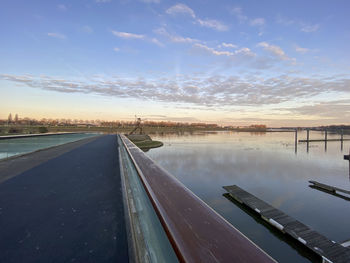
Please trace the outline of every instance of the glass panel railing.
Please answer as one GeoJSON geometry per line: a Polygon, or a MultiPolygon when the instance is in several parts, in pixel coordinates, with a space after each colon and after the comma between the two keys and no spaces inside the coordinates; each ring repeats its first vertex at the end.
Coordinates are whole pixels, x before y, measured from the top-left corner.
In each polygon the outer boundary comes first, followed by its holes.
{"type": "Polygon", "coordinates": [[[158,218],[144,188],[132,161],[118,136],[119,147],[120,151],[121,171],[123,186],[124,201],[126,202],[125,209],[127,220],[128,229],[130,234],[129,239],[129,253],[135,262],[178,262],[177,257],[158,218]]]}
{"type": "MultiPolygon", "coordinates": [[[[0,138],[0,159],[3,159],[22,154],[24,154],[51,147],[71,142],[77,141],[83,139],[99,135],[95,133],[69,133],[65,134],[50,135],[44,134],[43,135],[30,137],[31,136],[23,137],[13,137],[8,139],[4,139],[5,136],[0,138]]],[[[6,137],[11,137],[10,135],[6,137]]]]}

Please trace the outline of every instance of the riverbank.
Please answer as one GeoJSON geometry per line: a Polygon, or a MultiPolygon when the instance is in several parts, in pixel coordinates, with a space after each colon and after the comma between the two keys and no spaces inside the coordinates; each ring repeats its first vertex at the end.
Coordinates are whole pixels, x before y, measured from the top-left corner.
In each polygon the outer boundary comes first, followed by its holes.
{"type": "MultiPolygon", "coordinates": [[[[128,134],[136,127],[132,126],[75,126],[45,126],[23,125],[12,125],[8,126],[2,125],[4,126],[0,126],[0,136],[9,135],[33,134],[44,133],[51,133],[72,132],[76,133],[89,132],[114,133],[119,133],[128,134]]],[[[186,126],[143,126],[143,133],[152,135],[155,134],[159,135],[166,134],[179,134],[199,132],[218,131],[253,132],[266,132],[270,130],[258,128],[226,128],[217,126],[217,127],[186,126]]]]}

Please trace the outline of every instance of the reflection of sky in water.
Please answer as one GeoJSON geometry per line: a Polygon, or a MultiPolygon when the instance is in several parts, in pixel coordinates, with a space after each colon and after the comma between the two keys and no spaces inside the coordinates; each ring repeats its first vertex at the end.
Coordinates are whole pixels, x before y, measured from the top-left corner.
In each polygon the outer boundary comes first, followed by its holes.
{"type": "MultiPolygon", "coordinates": [[[[349,154],[350,141],[344,141],[342,153],[340,142],[328,142],[326,153],[323,141],[310,143],[309,154],[306,150],[306,143],[299,143],[296,155],[294,147],[294,133],[286,133],[280,132],[261,134],[219,132],[217,133],[203,133],[188,135],[170,135],[154,137],[153,139],[164,141],[164,146],[147,152],[154,160],[171,173],[251,239],[280,262],[309,262],[306,258],[300,256],[296,250],[270,233],[265,227],[255,222],[253,218],[222,196],[225,191],[222,186],[235,184],[285,212],[329,238],[339,242],[350,238],[350,224],[347,219],[350,215],[350,202],[308,187],[308,180],[314,180],[346,189],[350,189],[349,176],[349,162],[342,159],[344,154],[349,154]]],[[[309,139],[325,138],[322,133],[312,131],[309,139]]],[[[298,132],[298,139],[306,139],[306,132],[298,132]]],[[[328,138],[339,138],[339,135],[328,134],[328,138]]]]}
{"type": "Polygon", "coordinates": [[[46,148],[66,143],[93,136],[96,136],[96,134],[68,134],[64,135],[58,135],[42,136],[22,138],[6,140],[0,140],[0,159],[5,158],[16,155],[35,151],[37,150],[46,148]]]}

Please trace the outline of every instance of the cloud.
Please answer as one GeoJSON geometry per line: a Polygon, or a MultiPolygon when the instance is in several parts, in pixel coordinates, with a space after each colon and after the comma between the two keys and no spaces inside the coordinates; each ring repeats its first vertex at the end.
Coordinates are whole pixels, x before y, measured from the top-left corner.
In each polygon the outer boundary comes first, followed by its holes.
{"type": "Polygon", "coordinates": [[[258,46],[263,48],[263,49],[268,51],[273,55],[278,58],[282,60],[294,60],[290,58],[289,58],[282,49],[278,46],[272,45],[266,42],[262,42],[258,43],[258,46]]]}
{"type": "Polygon", "coordinates": [[[159,29],[155,29],[154,32],[155,33],[159,35],[163,36],[167,38],[172,42],[177,43],[192,43],[199,42],[199,40],[187,37],[183,37],[178,35],[171,34],[164,28],[157,28],[159,29]]]}
{"type": "Polygon", "coordinates": [[[296,46],[295,49],[295,51],[299,53],[304,54],[310,51],[310,49],[306,48],[301,48],[303,47],[296,46]]]}
{"type": "MultiPolygon", "coordinates": [[[[247,23],[251,26],[259,27],[263,27],[266,23],[265,19],[263,18],[249,18],[248,16],[244,15],[243,10],[241,7],[235,7],[231,9],[231,13],[238,19],[240,23],[247,23]]],[[[262,32],[260,32],[259,35],[262,35],[262,32]]]]}
{"type": "Polygon", "coordinates": [[[233,56],[234,54],[233,52],[227,51],[219,51],[209,47],[203,44],[197,43],[193,45],[193,47],[201,49],[206,51],[210,53],[211,54],[218,56],[233,56]]]}
{"type": "Polygon", "coordinates": [[[59,4],[57,7],[58,9],[62,11],[66,11],[67,9],[67,7],[63,4],[59,4]]]}
{"type": "Polygon", "coordinates": [[[250,25],[253,26],[264,26],[265,24],[265,19],[263,18],[254,18],[256,19],[252,19],[250,22],[250,25]]]}
{"type": "Polygon", "coordinates": [[[297,25],[300,29],[303,32],[308,33],[315,32],[319,30],[320,26],[319,24],[311,24],[305,23],[305,22],[300,20],[292,19],[287,18],[280,15],[279,14],[276,18],[276,22],[279,24],[286,26],[297,25]]]}
{"type": "Polygon", "coordinates": [[[113,1],[111,0],[95,0],[96,3],[107,3],[113,1]]]}
{"type": "Polygon", "coordinates": [[[160,42],[157,38],[152,38],[142,34],[137,34],[125,32],[121,32],[112,30],[112,34],[120,38],[125,39],[132,39],[146,41],[154,44],[163,48],[164,44],[160,42]]]}
{"type": "Polygon", "coordinates": [[[218,46],[220,48],[224,47],[225,48],[231,48],[235,49],[239,47],[238,46],[234,44],[228,43],[223,42],[223,43],[218,46]]]}
{"type": "MultiPolygon", "coordinates": [[[[187,75],[150,79],[138,78],[98,77],[90,79],[67,79],[55,77],[24,75],[18,75],[0,74],[0,79],[9,81],[35,88],[65,93],[95,94],[105,96],[120,98],[128,98],[176,104],[180,103],[207,109],[215,108],[215,109],[239,106],[279,105],[280,103],[289,102],[309,101],[318,96],[332,98],[326,94],[335,94],[349,99],[336,102],[331,101],[319,103],[323,107],[316,108],[312,114],[316,114],[318,110],[325,110],[327,105],[332,105],[333,112],[349,114],[350,86],[350,78],[342,78],[330,76],[326,78],[315,78],[297,77],[285,75],[265,78],[260,76],[243,77],[239,75],[235,76],[226,76],[216,75],[208,77],[202,77],[187,75]]],[[[308,114],[313,111],[309,108],[315,106],[310,101],[307,107],[294,107],[302,114],[308,114]]],[[[320,111],[319,116],[326,116],[320,111]]]]}
{"type": "Polygon", "coordinates": [[[307,105],[290,109],[289,110],[293,113],[310,116],[317,116],[322,118],[335,119],[350,119],[350,99],[346,99],[342,100],[338,100],[327,102],[321,102],[315,103],[311,105],[307,105]]]}
{"type": "Polygon", "coordinates": [[[239,21],[239,22],[243,23],[247,21],[248,19],[248,17],[243,14],[242,8],[238,7],[234,7],[233,9],[232,7],[231,13],[236,16],[236,17],[239,21]]]}
{"type": "Polygon", "coordinates": [[[120,48],[116,47],[112,49],[116,52],[119,52],[120,50],[120,48]]]}
{"type": "Polygon", "coordinates": [[[196,17],[195,13],[191,8],[184,4],[179,3],[172,6],[166,10],[166,13],[171,15],[182,14],[188,15],[194,18],[196,17]]]}
{"type": "Polygon", "coordinates": [[[276,18],[276,22],[279,24],[281,24],[287,26],[291,25],[296,23],[296,21],[292,19],[287,18],[280,15],[279,14],[276,18]]]}
{"type": "Polygon", "coordinates": [[[193,45],[193,47],[198,49],[203,50],[210,54],[217,56],[224,56],[233,58],[234,56],[241,55],[248,57],[253,57],[256,55],[248,48],[242,48],[233,52],[228,51],[224,51],[216,50],[205,45],[203,44],[197,43],[193,45]]]}
{"type": "Polygon", "coordinates": [[[230,28],[228,26],[219,21],[212,19],[208,19],[204,20],[200,19],[197,19],[196,22],[202,26],[214,29],[218,31],[226,31],[230,28]]]}
{"type": "Polygon", "coordinates": [[[157,4],[161,2],[160,0],[140,0],[141,2],[148,3],[157,3],[157,4]]]}
{"type": "Polygon", "coordinates": [[[195,77],[188,75],[169,77],[163,77],[156,79],[105,77],[92,77],[92,79],[67,79],[56,77],[25,75],[18,75],[0,74],[0,80],[5,80],[34,88],[70,94],[70,93],[93,94],[124,99],[137,99],[141,101],[151,101],[186,105],[206,110],[227,109],[241,106],[253,107],[267,105],[275,105],[280,108],[279,104],[286,102],[297,102],[304,99],[309,100],[318,95],[333,93],[341,94],[346,100],[335,102],[330,101],[321,103],[316,107],[311,103],[305,106],[296,106],[295,109],[289,108],[283,110],[291,112],[297,112],[304,115],[310,114],[324,116],[349,115],[349,92],[350,78],[327,77],[322,79],[295,77],[283,75],[267,78],[253,76],[246,78],[239,76],[227,76],[195,77]],[[327,115],[321,111],[327,111],[327,106],[329,109],[327,115]]]}
{"type": "Polygon", "coordinates": [[[121,32],[112,30],[112,34],[120,38],[127,39],[144,39],[145,37],[145,36],[141,34],[137,34],[125,32],[121,32]]]}
{"type": "Polygon", "coordinates": [[[50,32],[46,34],[50,37],[61,39],[66,39],[66,36],[64,34],[58,33],[50,32]]]}
{"type": "Polygon", "coordinates": [[[87,33],[91,34],[89,33],[93,33],[93,29],[89,26],[85,25],[87,26],[83,26],[82,29],[83,32],[87,33]]]}
{"type": "Polygon", "coordinates": [[[161,47],[164,47],[164,44],[160,42],[157,38],[151,38],[150,41],[151,42],[161,47]]]}
{"type": "Polygon", "coordinates": [[[302,32],[311,33],[309,32],[314,32],[318,30],[320,26],[317,24],[313,25],[303,25],[301,29],[302,32]]]}
{"type": "Polygon", "coordinates": [[[187,15],[195,19],[195,22],[201,26],[213,29],[219,31],[226,31],[230,28],[229,27],[223,23],[217,20],[213,19],[203,19],[197,18],[197,17],[193,9],[192,9],[186,5],[181,3],[179,3],[172,6],[166,10],[166,13],[170,15],[175,15],[180,14],[187,15]]]}

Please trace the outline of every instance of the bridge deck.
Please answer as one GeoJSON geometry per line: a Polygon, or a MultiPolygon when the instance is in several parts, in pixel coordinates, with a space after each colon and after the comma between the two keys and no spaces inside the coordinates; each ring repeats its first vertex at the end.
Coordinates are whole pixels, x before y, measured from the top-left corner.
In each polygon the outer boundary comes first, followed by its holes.
{"type": "Polygon", "coordinates": [[[350,249],[346,248],[335,242],[330,240],[322,235],[311,229],[307,226],[270,205],[251,194],[245,191],[236,185],[222,187],[234,198],[234,199],[260,214],[263,219],[279,230],[297,240],[320,256],[326,262],[341,263],[350,262],[350,249]]]}
{"type": "Polygon", "coordinates": [[[128,254],[119,168],[119,162],[116,136],[109,135],[65,145],[0,162],[0,178],[6,178],[0,184],[0,262],[128,262],[128,254]]]}

